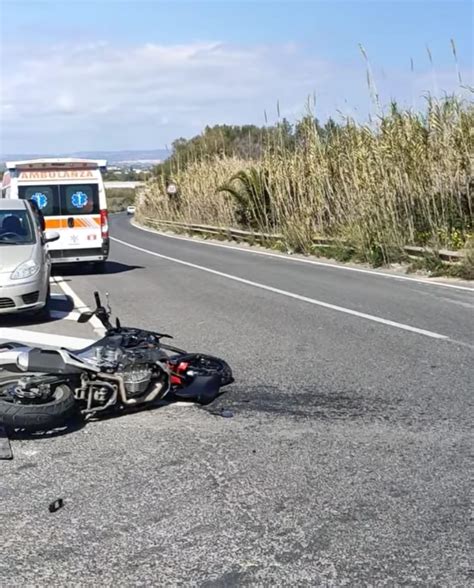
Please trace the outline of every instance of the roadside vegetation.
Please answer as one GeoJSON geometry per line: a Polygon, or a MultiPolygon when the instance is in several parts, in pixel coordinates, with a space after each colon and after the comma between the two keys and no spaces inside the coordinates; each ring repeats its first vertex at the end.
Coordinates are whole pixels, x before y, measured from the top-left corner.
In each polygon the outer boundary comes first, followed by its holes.
{"type": "Polygon", "coordinates": [[[274,246],[286,250],[333,257],[342,261],[355,260],[368,262],[375,266],[409,261],[403,246],[412,245],[432,249],[433,253],[415,263],[411,271],[426,269],[432,273],[449,273],[470,279],[474,273],[473,204],[474,104],[454,96],[438,100],[428,96],[424,112],[404,111],[394,101],[386,111],[367,124],[360,124],[349,118],[337,122],[331,119],[323,126],[310,112],[293,126],[283,119],[278,125],[266,128],[215,126],[189,141],[182,139],[173,143],[173,156],[154,170],[154,178],[148,182],[137,213],[139,219],[144,217],[238,228],[281,235],[274,246]],[[464,261],[453,266],[442,262],[435,253],[443,249],[455,250],[468,249],[464,261]],[[318,238],[329,239],[332,247],[321,248],[316,243],[318,238]],[[178,187],[177,193],[168,195],[166,188],[170,182],[178,187]]]}
{"type": "Polygon", "coordinates": [[[132,188],[108,188],[106,192],[107,192],[107,196],[108,208],[111,213],[125,211],[128,205],[134,205],[136,196],[136,190],[132,188]]]}

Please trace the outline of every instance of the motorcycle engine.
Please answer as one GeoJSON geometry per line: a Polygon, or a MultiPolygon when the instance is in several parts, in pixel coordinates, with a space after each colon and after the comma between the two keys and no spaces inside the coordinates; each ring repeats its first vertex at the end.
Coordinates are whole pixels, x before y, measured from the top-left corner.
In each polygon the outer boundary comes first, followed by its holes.
{"type": "Polygon", "coordinates": [[[117,374],[123,378],[125,389],[130,396],[140,395],[145,392],[150,383],[152,374],[152,370],[144,365],[138,365],[134,366],[131,366],[122,372],[117,372],[117,374]]]}
{"type": "Polygon", "coordinates": [[[126,391],[129,396],[137,396],[144,393],[148,387],[151,381],[153,373],[152,367],[155,358],[150,355],[146,350],[138,349],[125,349],[121,347],[111,346],[102,346],[94,348],[92,353],[86,355],[82,354],[81,358],[99,368],[102,372],[113,374],[122,378],[126,391]]]}

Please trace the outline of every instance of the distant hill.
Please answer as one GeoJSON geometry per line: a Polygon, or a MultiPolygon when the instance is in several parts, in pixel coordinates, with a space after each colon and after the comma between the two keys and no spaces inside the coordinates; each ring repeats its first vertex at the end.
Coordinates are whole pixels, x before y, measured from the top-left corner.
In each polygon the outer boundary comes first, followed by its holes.
{"type": "Polygon", "coordinates": [[[168,158],[171,153],[165,149],[157,149],[155,150],[132,150],[110,151],[84,151],[68,153],[54,153],[18,154],[2,154],[0,157],[0,164],[9,161],[47,157],[76,157],[90,159],[106,159],[109,166],[112,165],[126,162],[157,161],[162,161],[168,158]]]}
{"type": "Polygon", "coordinates": [[[73,156],[96,159],[106,159],[110,164],[124,162],[142,161],[159,160],[163,160],[168,158],[170,154],[169,150],[161,149],[155,150],[134,150],[112,151],[98,151],[78,152],[71,155],[73,156]]]}

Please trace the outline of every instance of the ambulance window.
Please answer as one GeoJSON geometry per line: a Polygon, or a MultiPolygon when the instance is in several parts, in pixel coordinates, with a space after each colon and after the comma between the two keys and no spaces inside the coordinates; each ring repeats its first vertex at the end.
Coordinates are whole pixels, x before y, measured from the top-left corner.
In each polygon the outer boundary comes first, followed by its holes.
{"type": "Polygon", "coordinates": [[[35,201],[44,216],[60,215],[59,191],[58,186],[19,186],[19,197],[23,199],[31,200],[31,199],[35,201]]]}
{"type": "Polygon", "coordinates": [[[63,215],[74,215],[99,214],[100,211],[98,193],[98,186],[95,184],[80,184],[78,185],[63,185],[61,188],[61,209],[63,215]]]}

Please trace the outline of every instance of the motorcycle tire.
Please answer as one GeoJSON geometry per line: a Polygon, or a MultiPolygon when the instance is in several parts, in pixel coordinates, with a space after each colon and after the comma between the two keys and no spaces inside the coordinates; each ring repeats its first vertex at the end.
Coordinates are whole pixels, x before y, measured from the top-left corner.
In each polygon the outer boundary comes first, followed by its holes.
{"type": "Polygon", "coordinates": [[[3,377],[4,383],[0,380],[0,423],[8,430],[23,430],[28,432],[43,431],[47,431],[66,424],[67,420],[76,412],[76,403],[72,389],[68,386],[63,384],[57,386],[54,391],[51,400],[42,403],[22,402],[14,402],[2,395],[2,388],[7,384],[6,380],[11,381],[11,376],[7,379],[3,377]]]}

